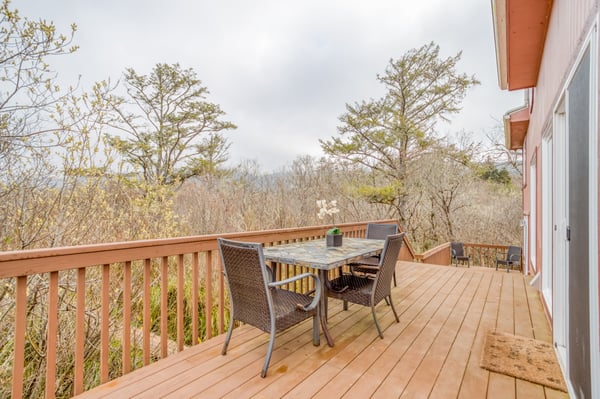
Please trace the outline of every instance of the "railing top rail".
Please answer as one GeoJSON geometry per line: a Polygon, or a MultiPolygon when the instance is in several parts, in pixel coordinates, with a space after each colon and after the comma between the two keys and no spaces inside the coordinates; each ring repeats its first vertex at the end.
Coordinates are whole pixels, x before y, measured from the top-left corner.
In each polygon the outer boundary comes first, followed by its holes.
{"type": "MultiPolygon", "coordinates": [[[[266,243],[282,241],[302,237],[324,235],[329,226],[308,226],[302,227],[244,232],[213,234],[207,235],[108,243],[63,247],[0,252],[0,278],[7,278],[83,267],[141,259],[154,258],[179,254],[213,250],[217,249],[216,237],[266,243]]],[[[350,231],[366,226],[367,221],[358,223],[346,223],[336,225],[343,231],[350,231]]],[[[385,220],[377,222],[392,223],[396,220],[385,220]]]]}

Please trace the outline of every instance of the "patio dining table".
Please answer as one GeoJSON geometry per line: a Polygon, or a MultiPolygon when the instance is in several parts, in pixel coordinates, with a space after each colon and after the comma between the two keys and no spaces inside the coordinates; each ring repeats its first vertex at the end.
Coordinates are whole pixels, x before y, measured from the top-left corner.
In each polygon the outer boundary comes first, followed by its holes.
{"type": "Polygon", "coordinates": [[[324,239],[311,240],[271,246],[263,248],[264,257],[266,262],[270,262],[275,275],[277,263],[307,267],[317,270],[322,290],[321,303],[321,325],[329,346],[334,347],[334,342],[327,328],[327,290],[332,289],[329,285],[328,272],[365,257],[376,255],[382,252],[385,241],[381,240],[344,237],[342,245],[337,247],[327,247],[324,239]]]}

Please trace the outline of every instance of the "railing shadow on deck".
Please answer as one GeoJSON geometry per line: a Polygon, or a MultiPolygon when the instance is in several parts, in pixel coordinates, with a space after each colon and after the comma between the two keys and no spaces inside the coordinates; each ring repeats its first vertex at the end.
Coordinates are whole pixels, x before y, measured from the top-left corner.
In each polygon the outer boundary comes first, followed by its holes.
{"type": "MultiPolygon", "coordinates": [[[[0,252],[0,333],[4,363],[0,371],[0,397],[70,397],[120,376],[225,331],[228,320],[227,302],[216,237],[263,243],[267,246],[290,242],[323,238],[329,226],[308,227],[151,240],[8,252],[0,252]]],[[[367,222],[338,225],[346,237],[365,237],[367,222]]],[[[279,279],[306,271],[301,267],[278,267],[279,279]]],[[[416,257],[407,241],[399,260],[412,260],[416,257]]],[[[291,289],[306,290],[312,287],[287,287],[291,289]]],[[[392,219],[378,222],[395,223],[392,219]]]]}

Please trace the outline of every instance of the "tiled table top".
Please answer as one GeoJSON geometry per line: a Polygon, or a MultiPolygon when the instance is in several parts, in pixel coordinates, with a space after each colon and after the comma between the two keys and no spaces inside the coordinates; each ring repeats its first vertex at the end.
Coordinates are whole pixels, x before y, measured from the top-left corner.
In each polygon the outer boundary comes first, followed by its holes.
{"type": "Polygon", "coordinates": [[[266,262],[276,262],[294,265],[305,266],[317,269],[330,270],[367,256],[371,256],[381,253],[385,242],[384,240],[378,240],[359,238],[352,238],[344,237],[342,246],[338,247],[327,247],[324,239],[313,240],[273,246],[263,248],[264,257],[266,262]]]}

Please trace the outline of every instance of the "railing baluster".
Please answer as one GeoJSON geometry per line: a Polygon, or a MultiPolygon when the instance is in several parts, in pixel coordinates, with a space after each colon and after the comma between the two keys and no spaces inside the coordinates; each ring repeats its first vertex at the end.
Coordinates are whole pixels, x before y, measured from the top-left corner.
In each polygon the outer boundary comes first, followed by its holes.
{"type": "Polygon", "coordinates": [[[184,258],[183,254],[179,254],[177,262],[177,343],[178,351],[182,351],[184,346],[184,333],[183,329],[184,317],[184,263],[184,258]]]}
{"type": "Polygon", "coordinates": [[[168,299],[168,257],[162,257],[161,270],[161,304],[160,308],[161,318],[160,322],[161,340],[161,357],[165,359],[168,355],[168,309],[167,305],[168,299]]]}
{"type": "Polygon", "coordinates": [[[198,285],[199,273],[199,260],[198,262],[199,255],[197,251],[192,254],[192,345],[196,345],[198,343],[199,331],[199,314],[198,303],[199,299],[198,294],[199,289],[198,285]]]}
{"type": "Polygon", "coordinates": [[[100,362],[100,378],[102,384],[109,380],[109,344],[110,339],[109,335],[110,313],[110,265],[105,263],[102,267],[101,308],[101,339],[100,362]]]}
{"type": "Polygon", "coordinates": [[[123,316],[122,347],[122,369],[124,375],[131,371],[131,261],[127,261],[124,266],[123,281],[123,316]]]}
{"type": "Polygon", "coordinates": [[[14,349],[14,354],[12,378],[12,398],[21,398],[23,393],[24,356],[25,338],[26,334],[27,294],[27,276],[20,276],[16,278],[15,309],[14,349]]]}
{"type": "Polygon", "coordinates": [[[212,312],[213,300],[212,283],[213,279],[212,272],[212,255],[211,251],[207,251],[205,258],[205,316],[206,330],[206,339],[210,339],[212,336],[212,312]]]}
{"type": "Polygon", "coordinates": [[[143,282],[143,364],[146,365],[150,364],[151,354],[150,336],[151,334],[151,305],[150,301],[151,297],[151,259],[144,259],[143,282]]]}
{"type": "Polygon", "coordinates": [[[85,278],[86,272],[85,268],[78,268],[77,271],[76,307],[75,345],[75,363],[74,386],[74,394],[76,395],[83,392],[84,364],[85,336],[85,278]]]}
{"type": "Polygon", "coordinates": [[[55,399],[56,381],[56,353],[58,318],[58,280],[59,274],[57,271],[49,273],[48,309],[47,347],[46,354],[46,374],[45,399],[55,399]]]}
{"type": "Polygon", "coordinates": [[[224,293],[225,289],[224,278],[222,263],[219,257],[217,264],[218,264],[219,276],[218,280],[219,284],[219,302],[218,311],[219,309],[218,316],[218,333],[223,335],[224,329],[224,307],[225,297],[224,293]]]}

